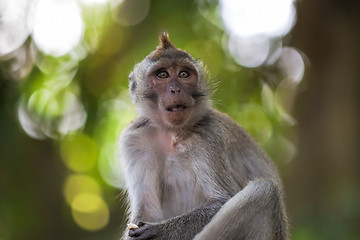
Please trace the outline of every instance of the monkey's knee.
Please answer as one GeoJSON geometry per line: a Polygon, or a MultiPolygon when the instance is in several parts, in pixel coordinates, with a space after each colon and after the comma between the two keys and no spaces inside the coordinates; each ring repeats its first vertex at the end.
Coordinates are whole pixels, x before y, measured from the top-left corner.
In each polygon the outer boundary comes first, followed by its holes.
{"type": "Polygon", "coordinates": [[[256,179],[254,180],[249,182],[246,186],[240,193],[242,192],[246,192],[251,196],[259,198],[269,199],[273,197],[280,197],[281,193],[280,192],[280,187],[276,181],[272,179],[256,179]]]}

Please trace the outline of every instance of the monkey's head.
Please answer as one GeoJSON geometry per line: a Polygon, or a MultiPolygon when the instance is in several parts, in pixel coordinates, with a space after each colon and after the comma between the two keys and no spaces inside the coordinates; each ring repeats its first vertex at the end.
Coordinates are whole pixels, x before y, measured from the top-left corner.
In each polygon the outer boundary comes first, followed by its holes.
{"type": "Polygon", "coordinates": [[[136,65],[129,77],[130,83],[130,90],[133,100],[138,108],[139,114],[150,119],[153,123],[169,129],[181,129],[190,126],[203,117],[209,108],[209,88],[206,81],[204,70],[202,64],[194,59],[186,52],[175,47],[173,43],[169,40],[169,35],[165,32],[160,33],[160,45],[146,57],[143,61],[136,65]]]}

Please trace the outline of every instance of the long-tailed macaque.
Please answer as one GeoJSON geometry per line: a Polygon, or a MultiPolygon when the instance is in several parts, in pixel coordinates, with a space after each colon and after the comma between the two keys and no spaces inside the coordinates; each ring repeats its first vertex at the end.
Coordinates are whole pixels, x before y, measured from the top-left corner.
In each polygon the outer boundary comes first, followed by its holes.
{"type": "Polygon", "coordinates": [[[167,33],[161,33],[160,38],[160,45],[135,67],[129,77],[131,95],[138,111],[138,116],[123,132],[120,138],[120,151],[122,159],[126,185],[130,202],[130,222],[138,225],[131,225],[124,238],[130,240],[160,239],[175,240],[228,240],[235,239],[258,240],[284,240],[289,238],[287,220],[283,201],[282,186],[276,169],[271,161],[247,132],[228,116],[212,108],[210,100],[210,91],[202,64],[184,51],[175,47],[167,33]]]}

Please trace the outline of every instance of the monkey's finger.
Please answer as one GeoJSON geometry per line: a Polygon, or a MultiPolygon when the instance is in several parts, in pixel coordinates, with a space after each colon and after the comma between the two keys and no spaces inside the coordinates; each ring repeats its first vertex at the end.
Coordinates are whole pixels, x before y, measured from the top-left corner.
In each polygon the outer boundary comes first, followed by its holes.
{"type": "Polygon", "coordinates": [[[141,221],[137,223],[137,226],[140,227],[145,225],[146,223],[141,221]]]}
{"type": "Polygon", "coordinates": [[[149,225],[145,223],[146,224],[138,229],[134,229],[129,231],[129,235],[131,238],[132,236],[134,240],[144,240],[153,239],[155,235],[156,237],[156,232],[152,225],[149,225]]]}
{"type": "Polygon", "coordinates": [[[142,234],[143,234],[146,229],[144,228],[140,228],[136,229],[133,229],[129,230],[128,235],[131,237],[138,237],[142,234]]]}
{"type": "Polygon", "coordinates": [[[131,223],[127,224],[127,226],[128,230],[137,229],[139,228],[139,226],[133,223],[131,223]]]}
{"type": "Polygon", "coordinates": [[[140,235],[134,230],[136,229],[131,229],[130,231],[129,229],[128,235],[131,237],[136,237],[140,235]]]}

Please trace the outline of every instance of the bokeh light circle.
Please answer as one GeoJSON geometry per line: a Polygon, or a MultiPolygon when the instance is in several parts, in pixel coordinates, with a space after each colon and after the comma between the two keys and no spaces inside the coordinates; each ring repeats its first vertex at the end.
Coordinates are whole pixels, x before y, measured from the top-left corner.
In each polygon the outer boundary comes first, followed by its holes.
{"type": "Polygon", "coordinates": [[[102,145],[99,153],[98,166],[99,173],[104,181],[110,185],[121,189],[124,185],[120,157],[118,153],[118,147],[117,143],[122,130],[135,116],[135,112],[127,92],[124,91],[121,95],[119,100],[104,101],[100,108],[102,119],[96,127],[95,134],[97,141],[102,143],[102,145]]]}
{"type": "Polygon", "coordinates": [[[26,0],[1,0],[0,3],[0,57],[4,55],[8,54],[17,49],[23,44],[29,35],[31,30],[29,22],[31,21],[30,15],[27,10],[30,6],[30,2],[26,0]]]}
{"type": "Polygon", "coordinates": [[[102,197],[96,194],[88,193],[83,193],[76,195],[71,205],[72,209],[72,215],[76,223],[82,228],[89,231],[95,231],[104,228],[108,224],[110,217],[109,209],[107,205],[102,198],[102,197]]]}
{"type": "Polygon", "coordinates": [[[88,136],[84,134],[77,134],[75,135],[69,135],[64,138],[61,143],[60,149],[62,158],[67,167],[76,172],[84,172],[88,171],[93,168],[97,160],[98,154],[98,147],[94,140],[88,136]]]}
{"type": "Polygon", "coordinates": [[[282,50],[280,57],[278,61],[278,65],[281,70],[283,73],[284,77],[295,83],[299,83],[302,79],[304,75],[305,69],[305,63],[302,56],[301,55],[296,49],[289,47],[284,47],[282,50]]]}
{"type": "Polygon", "coordinates": [[[143,21],[148,14],[150,7],[150,1],[148,0],[118,0],[112,2],[112,14],[114,21],[121,25],[126,26],[132,26],[137,24],[143,21]]]}
{"type": "Polygon", "coordinates": [[[81,14],[81,10],[77,1],[69,0],[39,0],[36,6],[34,13],[33,39],[38,48],[45,53],[51,55],[58,57],[66,54],[72,50],[79,43],[83,36],[84,30],[84,25],[81,14]]]}
{"type": "Polygon", "coordinates": [[[72,174],[67,177],[67,178],[64,185],[64,196],[68,204],[71,205],[73,201],[78,194],[84,193],[88,193],[100,195],[101,193],[101,188],[98,182],[93,178],[87,175],[83,174],[72,174]]]}
{"type": "Polygon", "coordinates": [[[295,8],[293,4],[293,0],[220,0],[219,3],[220,14],[227,30],[233,34],[243,37],[249,37],[261,34],[267,35],[271,37],[278,37],[286,35],[292,27],[295,21],[295,8]]]}
{"type": "Polygon", "coordinates": [[[270,51],[271,40],[265,36],[256,36],[249,38],[245,38],[239,37],[233,34],[230,37],[228,45],[228,49],[234,58],[236,62],[243,66],[248,67],[255,67],[259,66],[264,63],[268,56],[270,51]]]}
{"type": "Polygon", "coordinates": [[[111,0],[79,0],[81,4],[83,4],[87,6],[91,6],[104,5],[110,1],[111,0]]]}

